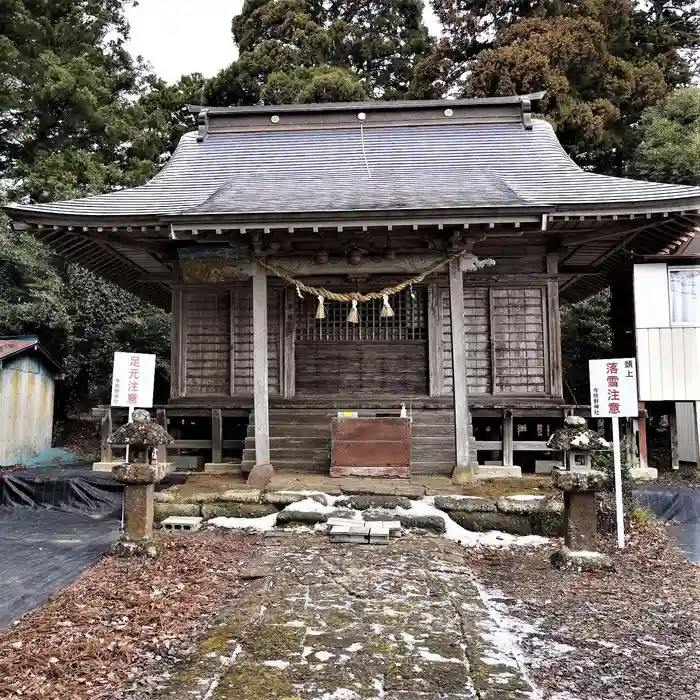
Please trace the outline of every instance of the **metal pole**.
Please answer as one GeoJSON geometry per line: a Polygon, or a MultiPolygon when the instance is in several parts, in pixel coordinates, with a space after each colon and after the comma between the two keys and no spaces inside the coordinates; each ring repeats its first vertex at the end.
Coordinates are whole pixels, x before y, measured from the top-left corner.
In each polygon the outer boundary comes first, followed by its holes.
{"type": "Polygon", "coordinates": [[[616,416],[612,418],[613,436],[614,459],[615,494],[618,548],[624,549],[624,516],[622,492],[621,452],[620,441],[619,419],[616,416]]]}

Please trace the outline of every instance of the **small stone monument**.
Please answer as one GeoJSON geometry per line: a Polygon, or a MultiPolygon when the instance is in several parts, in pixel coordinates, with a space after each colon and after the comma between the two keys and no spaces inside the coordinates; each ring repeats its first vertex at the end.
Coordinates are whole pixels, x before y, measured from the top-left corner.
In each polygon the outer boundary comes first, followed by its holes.
{"type": "Polygon", "coordinates": [[[111,444],[128,445],[130,449],[129,462],[116,464],[112,470],[112,475],[115,480],[125,485],[124,498],[124,531],[121,541],[115,545],[115,553],[124,556],[144,554],[155,557],[156,551],[152,541],[154,508],[153,503],[154,484],[163,479],[167,473],[167,464],[155,462],[158,447],[171,443],[173,439],[162,426],[153,421],[148,411],[142,409],[138,409],[133,412],[132,421],[117,429],[108,440],[111,444]],[[134,461],[135,456],[143,461],[134,461]]]}
{"type": "Polygon", "coordinates": [[[564,493],[565,547],[554,553],[550,559],[555,568],[583,570],[612,569],[612,564],[606,555],[594,551],[597,520],[597,508],[596,493],[605,488],[605,474],[594,470],[570,471],[555,469],[552,473],[553,486],[564,493]]]}
{"type": "Polygon", "coordinates": [[[556,431],[548,440],[547,447],[556,451],[562,451],[566,454],[564,463],[568,471],[591,471],[591,452],[608,450],[611,444],[603,438],[595,431],[588,429],[586,419],[580,416],[567,416],[564,421],[565,427],[556,431]]]}

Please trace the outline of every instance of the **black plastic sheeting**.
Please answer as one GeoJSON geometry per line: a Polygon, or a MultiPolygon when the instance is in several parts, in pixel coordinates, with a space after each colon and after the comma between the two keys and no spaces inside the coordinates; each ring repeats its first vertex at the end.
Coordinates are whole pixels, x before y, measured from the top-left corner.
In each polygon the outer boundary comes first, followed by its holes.
{"type": "Polygon", "coordinates": [[[30,469],[0,473],[0,506],[29,507],[49,507],[72,512],[80,512],[103,513],[121,509],[123,489],[122,485],[114,481],[109,473],[94,472],[87,468],[72,467],[66,468],[39,467],[30,469]]]}
{"type": "Polygon", "coordinates": [[[665,522],[671,522],[670,530],[677,541],[679,546],[693,562],[700,563],[700,489],[682,488],[668,488],[660,486],[650,485],[643,488],[634,489],[633,494],[635,499],[639,505],[649,510],[657,517],[665,522]]]}
{"type": "Polygon", "coordinates": [[[75,511],[70,512],[52,509],[1,506],[0,512],[0,629],[7,627],[13,620],[38,607],[46,600],[77,579],[80,574],[100,559],[103,554],[119,537],[120,518],[103,513],[88,514],[75,511]]]}
{"type": "Polygon", "coordinates": [[[97,562],[119,537],[123,487],[112,479],[110,474],[92,472],[87,464],[82,468],[41,467],[0,473],[0,604],[0,628],[6,627],[15,619],[40,606],[44,601],[75,581],[81,573],[97,562]]]}

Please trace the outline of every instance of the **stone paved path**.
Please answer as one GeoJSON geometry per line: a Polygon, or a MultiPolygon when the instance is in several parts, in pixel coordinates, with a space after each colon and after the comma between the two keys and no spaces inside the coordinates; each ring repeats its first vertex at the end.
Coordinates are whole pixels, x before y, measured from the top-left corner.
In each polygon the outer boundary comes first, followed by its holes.
{"type": "Polygon", "coordinates": [[[468,698],[483,700],[514,700],[540,697],[522,672],[516,649],[510,647],[511,635],[498,623],[498,616],[486,608],[464,562],[464,551],[458,544],[435,538],[405,538],[384,546],[331,545],[326,538],[306,536],[267,540],[247,574],[252,577],[245,597],[226,613],[197,649],[187,666],[172,675],[156,697],[207,700],[452,700],[468,698]]]}

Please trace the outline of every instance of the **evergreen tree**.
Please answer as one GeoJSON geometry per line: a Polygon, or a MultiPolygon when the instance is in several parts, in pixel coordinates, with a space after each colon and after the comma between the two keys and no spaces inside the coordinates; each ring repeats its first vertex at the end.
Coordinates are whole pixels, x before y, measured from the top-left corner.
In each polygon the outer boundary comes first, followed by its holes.
{"type": "Polygon", "coordinates": [[[240,52],[239,59],[210,81],[206,89],[206,103],[216,105],[275,104],[283,102],[342,101],[371,98],[382,99],[398,99],[409,96],[415,64],[430,52],[431,41],[422,19],[423,6],[421,0],[373,0],[369,2],[330,0],[246,0],[241,12],[232,20],[233,35],[240,52]]]}
{"type": "Polygon", "coordinates": [[[657,102],[676,86],[687,84],[693,72],[694,56],[700,41],[700,12],[694,3],[670,0],[641,5],[628,0],[580,0],[535,2],[466,0],[435,0],[435,10],[443,25],[443,36],[436,50],[419,65],[414,76],[413,92],[422,97],[435,97],[447,94],[485,96],[516,94],[542,90],[548,91],[541,108],[554,125],[565,148],[581,166],[612,174],[622,174],[636,146],[634,127],[645,108],[657,102]]]}
{"type": "Polygon", "coordinates": [[[638,129],[639,143],[629,168],[630,174],[634,176],[657,181],[696,186],[700,184],[700,88],[686,88],[672,92],[662,101],[644,111],[638,129]]]}

